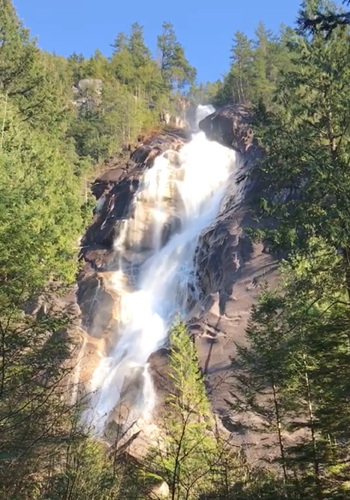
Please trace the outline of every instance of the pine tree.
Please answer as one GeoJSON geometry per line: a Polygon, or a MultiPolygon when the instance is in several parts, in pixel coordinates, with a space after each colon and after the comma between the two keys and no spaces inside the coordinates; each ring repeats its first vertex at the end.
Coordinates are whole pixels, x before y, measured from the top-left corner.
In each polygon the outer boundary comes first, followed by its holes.
{"type": "Polygon", "coordinates": [[[160,444],[160,449],[156,450],[156,470],[169,484],[172,500],[179,498],[186,500],[197,498],[201,491],[205,492],[210,486],[209,474],[215,465],[216,453],[216,444],[213,433],[210,429],[211,425],[210,409],[199,367],[195,347],[188,334],[185,323],[177,320],[171,331],[171,349],[169,363],[169,374],[173,383],[173,390],[167,399],[167,414],[165,420],[166,424],[164,428],[165,435],[164,442],[160,444]]]}
{"type": "Polygon", "coordinates": [[[232,97],[234,102],[246,102],[251,100],[252,69],[253,53],[251,43],[247,36],[238,30],[234,36],[234,42],[231,51],[231,70],[228,78],[231,82],[232,88],[232,97]]]}
{"type": "Polygon", "coordinates": [[[109,74],[110,72],[108,59],[97,49],[94,54],[90,59],[86,66],[86,72],[87,76],[105,81],[109,79],[109,74]]]}
{"type": "Polygon", "coordinates": [[[74,53],[68,57],[67,60],[69,72],[71,76],[71,82],[75,83],[82,79],[86,77],[85,66],[85,59],[83,55],[84,54],[77,54],[76,52],[72,52],[74,53]]]}
{"type": "Polygon", "coordinates": [[[160,65],[162,74],[165,82],[177,90],[180,90],[194,82],[196,77],[196,70],[191,66],[186,58],[184,50],[182,46],[177,40],[172,23],[164,22],[163,25],[163,34],[158,36],[158,48],[160,55],[160,65]]]}
{"type": "Polygon", "coordinates": [[[173,52],[174,46],[176,45],[177,41],[173,25],[168,22],[164,22],[162,28],[163,26],[163,34],[158,36],[157,43],[159,53],[160,61],[160,65],[162,73],[165,79],[170,79],[171,60],[173,52]]]}
{"type": "Polygon", "coordinates": [[[121,52],[126,49],[127,49],[128,45],[128,40],[129,42],[127,35],[123,32],[119,32],[121,33],[118,33],[115,39],[115,40],[111,46],[113,49],[113,54],[116,53],[121,52]]]}
{"type": "Polygon", "coordinates": [[[2,126],[0,146],[0,250],[2,255],[0,263],[0,435],[0,489],[3,498],[35,498],[36,475],[45,470],[50,454],[62,437],[62,427],[68,407],[60,398],[67,397],[69,371],[65,363],[73,348],[66,334],[69,319],[66,313],[51,310],[54,303],[54,294],[60,286],[62,293],[66,284],[74,282],[77,266],[78,237],[83,227],[81,215],[81,186],[72,166],[61,150],[59,139],[54,136],[46,136],[24,123],[18,110],[2,93],[0,119],[2,126]]]}
{"type": "MultiPolygon", "coordinates": [[[[339,26],[350,25],[350,12],[345,12],[339,8],[339,11],[334,11],[333,4],[319,0],[303,1],[297,22],[302,33],[309,33],[314,34],[318,31],[321,31],[329,35],[335,29],[339,26]]],[[[348,6],[350,2],[349,0],[343,0],[342,3],[348,6]]]]}
{"type": "Polygon", "coordinates": [[[266,290],[260,296],[258,305],[253,307],[250,321],[246,333],[249,347],[237,346],[238,357],[233,361],[234,381],[234,390],[231,394],[234,402],[230,405],[234,411],[252,413],[258,416],[261,421],[260,432],[264,434],[270,432],[275,436],[272,446],[279,450],[278,462],[280,463],[285,484],[289,481],[284,436],[286,425],[286,408],[284,404],[284,397],[283,390],[285,382],[285,367],[288,354],[285,343],[284,332],[284,325],[277,322],[278,312],[283,306],[283,299],[277,295],[266,290]]]}
{"type": "Polygon", "coordinates": [[[63,117],[62,110],[67,104],[68,97],[60,92],[60,86],[56,86],[57,81],[56,76],[45,64],[45,59],[30,36],[29,30],[23,27],[10,0],[0,0],[0,7],[0,91],[16,104],[25,121],[38,128],[55,133],[61,125],[60,121],[63,117]]]}
{"type": "Polygon", "coordinates": [[[280,461],[288,495],[297,493],[302,498],[306,491],[309,498],[326,498],[330,495],[339,495],[346,487],[347,462],[346,458],[349,439],[349,344],[348,334],[349,320],[341,289],[341,257],[319,240],[313,240],[313,249],[308,258],[299,255],[289,263],[282,266],[283,293],[265,292],[261,295],[259,303],[253,310],[251,321],[247,330],[248,348],[238,347],[238,356],[234,364],[234,410],[244,413],[252,412],[262,418],[261,431],[275,432],[277,438],[276,443],[280,451],[280,461]],[[270,423],[264,430],[264,422],[270,423]]]}
{"type": "Polygon", "coordinates": [[[258,98],[261,98],[266,101],[267,97],[273,88],[269,80],[270,66],[270,50],[272,34],[271,31],[267,30],[263,23],[260,22],[255,32],[256,38],[253,60],[253,71],[254,75],[253,77],[255,93],[258,98]]]}
{"type": "Polygon", "coordinates": [[[274,198],[273,202],[265,200],[262,207],[263,212],[279,218],[278,235],[275,231],[270,234],[278,246],[291,249],[295,247],[307,246],[308,239],[314,235],[321,236],[337,249],[342,249],[346,268],[349,228],[348,185],[348,146],[350,138],[347,125],[347,108],[349,104],[349,37],[346,29],[340,27],[326,40],[319,33],[310,40],[300,37],[296,42],[295,49],[298,55],[298,67],[285,76],[276,96],[276,112],[262,114],[260,136],[267,153],[261,171],[268,183],[274,186],[275,193],[283,196],[274,198]]]}
{"type": "Polygon", "coordinates": [[[145,46],[143,31],[143,27],[137,23],[134,23],[131,27],[131,34],[129,38],[128,47],[133,59],[135,67],[138,68],[142,66],[151,59],[151,55],[150,51],[146,45],[145,46]]]}

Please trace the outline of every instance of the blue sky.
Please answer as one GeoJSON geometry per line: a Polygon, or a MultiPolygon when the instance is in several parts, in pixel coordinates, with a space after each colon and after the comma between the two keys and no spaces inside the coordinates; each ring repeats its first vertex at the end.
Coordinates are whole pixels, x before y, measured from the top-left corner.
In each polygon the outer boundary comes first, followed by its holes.
{"type": "Polygon", "coordinates": [[[110,54],[110,45],[119,31],[128,32],[131,24],[136,21],[144,26],[146,44],[155,52],[157,35],[161,32],[162,21],[169,21],[173,23],[179,41],[184,45],[187,56],[191,64],[197,68],[199,81],[216,80],[229,68],[229,50],[231,46],[233,34],[236,30],[240,30],[253,37],[254,30],[261,19],[269,29],[276,30],[282,22],[293,26],[301,0],[97,0],[13,0],[19,15],[34,36],[38,36],[40,48],[66,56],[75,51],[89,57],[97,47],[106,55],[110,54]]]}

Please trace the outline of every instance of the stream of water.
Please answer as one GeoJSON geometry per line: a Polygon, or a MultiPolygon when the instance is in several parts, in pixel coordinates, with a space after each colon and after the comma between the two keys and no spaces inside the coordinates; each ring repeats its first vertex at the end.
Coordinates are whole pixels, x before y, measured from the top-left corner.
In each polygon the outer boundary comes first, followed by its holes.
{"type": "MultiPolygon", "coordinates": [[[[115,245],[119,255],[119,269],[113,274],[112,285],[120,296],[119,329],[115,344],[101,361],[94,373],[91,382],[93,394],[86,417],[92,422],[96,433],[103,433],[110,414],[119,402],[125,383],[135,373],[138,379],[133,406],[143,413],[152,411],[156,398],[147,364],[149,357],[166,343],[169,327],[179,310],[185,315],[189,289],[195,294],[195,273],[194,264],[196,247],[202,231],[212,223],[218,215],[221,203],[229,183],[230,177],[237,169],[234,151],[206,139],[204,132],[196,132],[189,143],[178,152],[167,152],[157,158],[152,168],[146,171],[134,199],[131,218],[125,221],[115,245]],[[133,279],[129,278],[132,269],[133,279]],[[128,260],[123,259],[128,254],[128,260]]],[[[200,106],[197,113],[198,122],[213,111],[212,107],[200,106]]]]}

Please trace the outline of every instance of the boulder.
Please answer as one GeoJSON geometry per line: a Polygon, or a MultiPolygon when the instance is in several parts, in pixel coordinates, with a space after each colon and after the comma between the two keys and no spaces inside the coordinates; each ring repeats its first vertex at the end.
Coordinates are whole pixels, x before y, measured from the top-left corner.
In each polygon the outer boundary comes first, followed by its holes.
{"type": "Polygon", "coordinates": [[[243,155],[247,153],[250,148],[255,144],[253,130],[251,125],[253,114],[252,110],[248,106],[240,104],[233,104],[222,107],[199,122],[199,128],[204,131],[206,135],[209,139],[217,141],[226,146],[231,147],[243,155]]]}
{"type": "Polygon", "coordinates": [[[168,498],[170,495],[170,491],[169,487],[167,483],[163,481],[163,482],[158,485],[153,486],[148,493],[150,498],[156,500],[168,498]]]}
{"type": "Polygon", "coordinates": [[[85,78],[87,79],[82,79],[77,82],[73,87],[73,91],[76,93],[84,93],[90,90],[91,91],[95,92],[97,94],[101,94],[103,89],[103,84],[102,80],[98,79],[89,79],[85,78]]]}

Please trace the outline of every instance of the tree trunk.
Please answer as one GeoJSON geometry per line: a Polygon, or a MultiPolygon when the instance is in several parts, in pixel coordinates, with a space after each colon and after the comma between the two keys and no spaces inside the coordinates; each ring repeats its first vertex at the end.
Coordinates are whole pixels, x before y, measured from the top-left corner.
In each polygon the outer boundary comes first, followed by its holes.
{"type": "Polygon", "coordinates": [[[284,480],[286,484],[288,480],[287,468],[286,470],[285,452],[283,440],[282,435],[282,423],[281,421],[279,405],[277,395],[277,390],[276,386],[273,381],[272,385],[274,402],[275,409],[276,425],[278,437],[280,452],[282,461],[282,465],[284,480]]]}
{"type": "Polygon", "coordinates": [[[303,357],[305,373],[306,393],[307,402],[311,436],[313,453],[313,465],[316,482],[317,492],[317,496],[318,500],[323,500],[323,495],[322,488],[320,480],[320,471],[317,444],[315,428],[315,421],[311,391],[311,387],[306,364],[306,356],[304,355],[303,357]]]}

